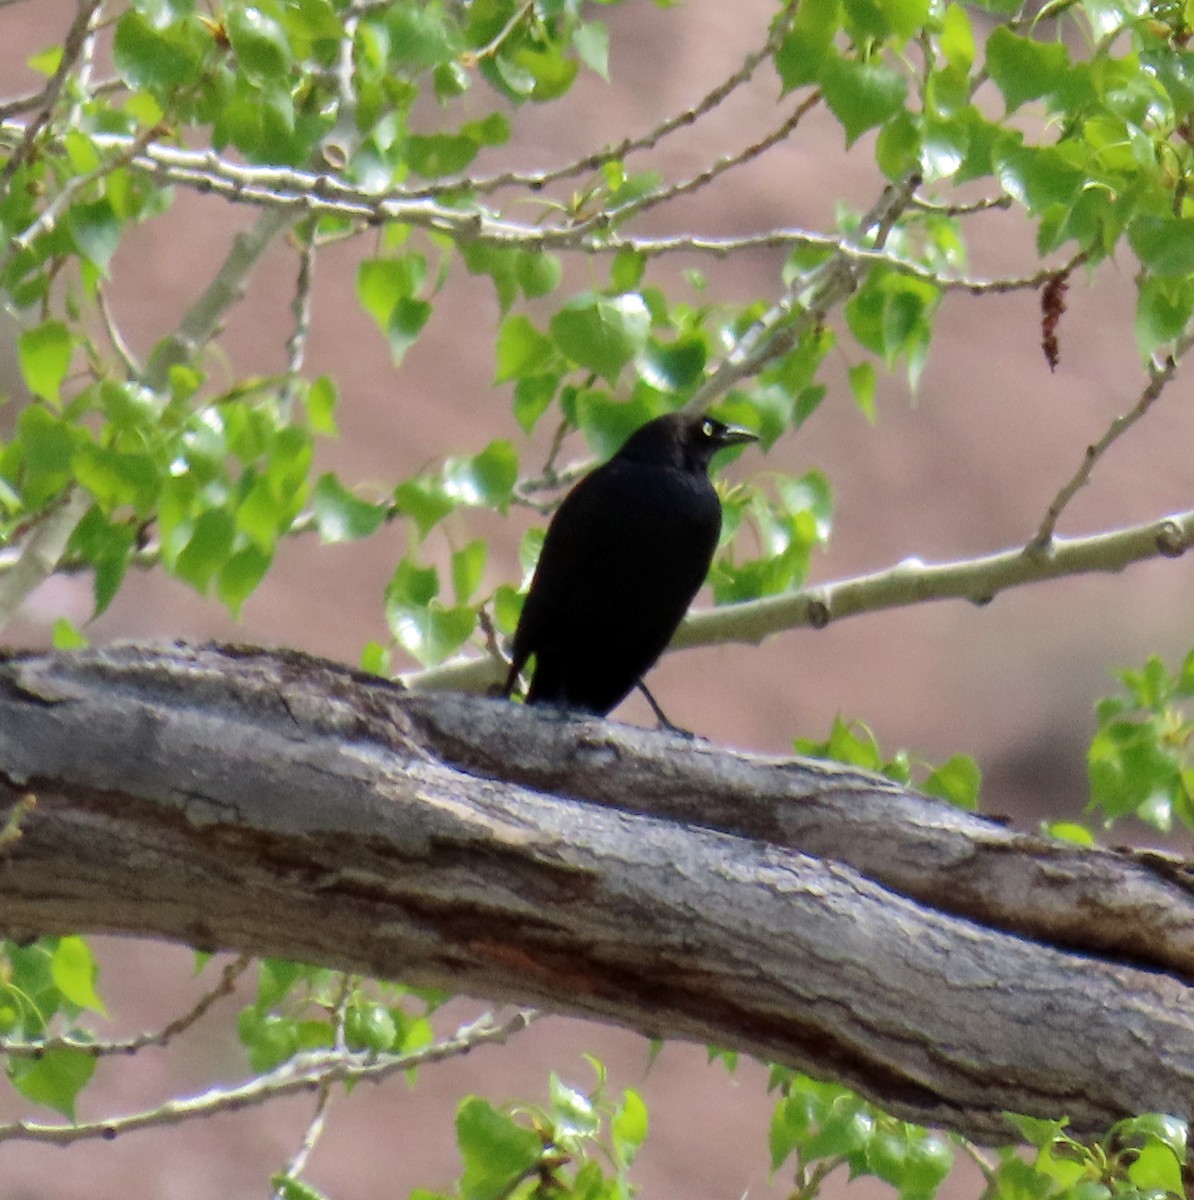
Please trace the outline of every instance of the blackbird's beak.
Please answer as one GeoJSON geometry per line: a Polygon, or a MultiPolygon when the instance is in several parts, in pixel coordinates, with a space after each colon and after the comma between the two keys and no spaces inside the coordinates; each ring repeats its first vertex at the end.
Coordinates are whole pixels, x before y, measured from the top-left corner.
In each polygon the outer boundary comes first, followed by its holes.
{"type": "Polygon", "coordinates": [[[727,426],[717,437],[718,446],[723,448],[755,442],[759,440],[759,436],[746,428],[737,426],[727,426]]]}

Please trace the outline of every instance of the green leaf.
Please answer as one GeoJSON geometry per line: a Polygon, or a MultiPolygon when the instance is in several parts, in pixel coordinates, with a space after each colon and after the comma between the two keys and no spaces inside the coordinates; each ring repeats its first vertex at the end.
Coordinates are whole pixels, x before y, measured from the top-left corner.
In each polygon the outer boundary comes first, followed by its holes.
{"type": "Polygon", "coordinates": [[[545,252],[520,251],[515,258],[515,270],[517,281],[523,292],[529,298],[535,298],[550,294],[560,285],[563,272],[562,264],[558,256],[545,252]]]}
{"type": "Polygon", "coordinates": [[[465,1099],[458,1108],[456,1118],[456,1135],[464,1166],[460,1187],[464,1200],[502,1200],[516,1182],[536,1168],[544,1151],[543,1142],[534,1131],[519,1125],[496,1109],[486,1100],[473,1096],[465,1099]]]}
{"type": "Polygon", "coordinates": [[[128,10],[120,18],[116,27],[113,49],[116,68],[135,88],[173,88],[189,81],[199,69],[199,56],[180,34],[157,30],[136,10],[128,10]]]}
{"type": "Polygon", "coordinates": [[[384,12],[390,36],[390,53],[393,64],[399,68],[416,69],[429,69],[444,63],[455,55],[459,47],[455,30],[439,4],[412,3],[390,5],[384,12]]]}
{"type": "Polygon", "coordinates": [[[488,548],[485,540],[475,539],[460,550],[453,553],[451,560],[451,571],[454,595],[458,605],[466,605],[481,584],[486,564],[488,548]]]}
{"type": "Polygon", "coordinates": [[[476,611],[468,606],[446,607],[436,601],[429,601],[425,607],[392,602],[387,604],[386,612],[388,624],[396,642],[423,666],[428,666],[441,662],[459,649],[473,632],[476,624],[476,611]]]}
{"type": "Polygon", "coordinates": [[[1044,833],[1048,836],[1080,846],[1091,847],[1095,846],[1095,840],[1090,830],[1083,825],[1076,822],[1059,821],[1043,823],[1044,833]]]}
{"type": "Polygon", "coordinates": [[[873,275],[846,305],[846,316],[851,332],[865,348],[882,357],[890,369],[901,356],[907,358],[911,369],[922,364],[932,333],[932,314],[940,298],[939,291],[929,282],[891,273],[883,276],[873,275]]]}
{"type": "Polygon", "coordinates": [[[318,480],[312,493],[312,507],[321,539],[326,543],[354,540],[370,536],[380,528],[385,519],[386,509],[384,505],[375,504],[359,498],[342,484],[333,473],[325,473],[318,480]]]}
{"type": "Polygon", "coordinates": [[[631,1165],[648,1134],[649,1128],[648,1110],[640,1094],[633,1089],[625,1089],[621,1100],[610,1122],[610,1129],[615,1151],[622,1163],[627,1166],[631,1165]]]}
{"type": "Polygon", "coordinates": [[[1145,1145],[1139,1150],[1135,1159],[1128,1168],[1128,1178],[1137,1189],[1156,1195],[1181,1196],[1185,1193],[1182,1172],[1182,1163],[1168,1146],[1159,1144],[1145,1145]]]}
{"type": "Polygon", "coordinates": [[[442,480],[429,476],[417,476],[398,485],[394,493],[395,504],[402,513],[415,521],[420,539],[425,538],[433,527],[456,508],[456,501],[446,493],[442,480]]]}
{"type": "Polygon", "coordinates": [[[122,582],[137,539],[136,526],[127,520],[109,520],[98,506],[93,506],[76,528],[70,542],[70,548],[92,566],[95,615],[102,613],[112,601],[122,582]]]}
{"type": "Polygon", "coordinates": [[[52,498],[72,480],[72,470],[77,434],[67,422],[59,419],[41,405],[33,404],[23,410],[17,422],[17,430],[23,457],[21,489],[27,504],[36,507],[52,498]]]}
{"type": "Polygon", "coordinates": [[[552,340],[537,330],[528,318],[519,313],[506,318],[500,326],[497,343],[497,373],[494,383],[501,383],[530,374],[549,363],[555,352],[552,340]]]}
{"type": "Polygon", "coordinates": [[[400,363],[405,353],[414,342],[430,317],[432,310],[430,303],[414,298],[426,278],[426,262],[422,256],[414,253],[396,258],[379,258],[365,261],[359,266],[357,284],[358,298],[387,338],[395,364],[400,363]]]}
{"type": "Polygon", "coordinates": [[[459,174],[474,160],[480,148],[478,142],[466,136],[446,134],[428,136],[412,135],[408,140],[406,149],[407,161],[412,171],[427,179],[459,174]]]}
{"type": "Polygon", "coordinates": [[[504,514],[518,476],[518,458],[513,446],[507,440],[495,440],[473,458],[453,457],[446,461],[444,469],[444,489],[447,496],[459,504],[496,508],[504,514]]]}
{"type": "Polygon", "coordinates": [[[942,31],[940,37],[940,49],[947,62],[952,66],[966,72],[970,71],[975,58],[976,45],[972,24],[965,8],[959,3],[951,3],[946,6],[942,21],[942,31]]]}
{"type": "Polygon", "coordinates": [[[1046,96],[1062,86],[1069,72],[1069,58],[1065,45],[1059,42],[1042,43],[1017,35],[1000,24],[991,34],[986,44],[986,66],[992,78],[1003,95],[1008,111],[1013,111],[1027,101],[1046,96]]]}
{"type": "Polygon", "coordinates": [[[821,86],[827,105],[845,129],[847,146],[852,145],[862,133],[885,122],[900,110],[906,97],[907,85],[903,76],[887,66],[859,62],[836,56],[826,63],[821,73],[821,86]]]}
{"type": "Polygon", "coordinates": [[[559,1138],[576,1140],[595,1137],[601,1130],[601,1117],[592,1100],[576,1089],[564,1084],[554,1072],[550,1074],[549,1087],[551,1113],[559,1138]]]}
{"type": "Polygon", "coordinates": [[[652,337],[648,342],[641,359],[639,371],[643,380],[658,391],[680,393],[696,386],[702,378],[707,358],[707,351],[704,339],[697,335],[687,335],[667,345],[652,337]]]}
{"type": "Polygon", "coordinates": [[[517,298],[519,287],[517,275],[520,251],[474,241],[464,244],[461,253],[467,269],[474,274],[488,274],[493,279],[501,310],[506,312],[517,298]]]}
{"type": "Polygon", "coordinates": [[[610,290],[616,293],[622,293],[632,291],[638,288],[644,275],[648,258],[640,252],[624,246],[614,256],[610,271],[610,290]]]}
{"type": "Polygon", "coordinates": [[[645,346],[651,323],[650,313],[640,294],[626,293],[610,299],[589,294],[577,297],[555,315],[550,322],[550,333],[558,348],[577,365],[592,371],[613,383],[623,367],[645,346]]]}
{"type": "Polygon", "coordinates": [[[89,443],[80,447],[74,455],[73,466],[77,482],[88,489],[107,513],[122,505],[131,506],[140,517],[148,516],[159,494],[159,472],[154,460],[149,454],[126,454],[89,443]]]}
{"type": "Polygon", "coordinates": [[[391,318],[387,334],[392,356],[395,364],[400,364],[406,352],[415,341],[432,313],[432,307],[428,302],[405,298],[398,301],[391,318]]]}
{"type": "Polygon", "coordinates": [[[308,422],[313,432],[333,437],[339,435],[335,420],[335,411],[338,404],[338,396],[335,383],[327,375],[321,375],[309,385],[304,396],[304,402],[308,418],[308,422]]]}
{"type": "Polygon", "coordinates": [[[387,677],[392,674],[392,666],[391,659],[388,649],[376,640],[368,640],[362,650],[359,662],[361,670],[374,674],[387,677]]]}
{"type": "Polygon", "coordinates": [[[933,170],[925,160],[927,157],[917,122],[908,112],[901,112],[883,126],[879,134],[876,145],[876,161],[889,179],[898,179],[920,165],[929,179],[939,178],[941,173],[933,170]]]}
{"type": "MultiPolygon", "coordinates": [[[[545,102],[556,99],[566,94],[574,82],[578,68],[576,61],[565,57],[559,46],[549,44],[544,50],[522,48],[513,55],[513,65],[531,79],[530,98],[537,102],[545,102]]],[[[499,58],[499,64],[505,65],[503,60],[499,58]]]]}
{"type": "Polygon", "coordinates": [[[101,200],[94,203],[74,205],[68,212],[67,225],[77,250],[105,274],[120,241],[121,224],[108,201],[101,200]]]}
{"type": "Polygon", "coordinates": [[[1128,228],[1128,238],[1133,250],[1143,265],[1160,277],[1179,278],[1194,274],[1194,218],[1181,218],[1138,217],[1128,228]]]}
{"type": "Polygon", "coordinates": [[[429,605],[439,592],[438,574],[433,566],[421,567],[410,559],[404,559],[398,564],[387,588],[387,598],[396,604],[409,607],[423,607],[429,605]]]}
{"type": "Polygon", "coordinates": [[[238,615],[245,601],[256,590],[268,571],[273,559],[272,554],[255,545],[248,545],[230,555],[219,569],[216,590],[219,599],[234,615],[238,615]]]}
{"type": "MultiPolygon", "coordinates": [[[[1143,1139],[1148,1144],[1154,1144],[1165,1148],[1178,1164],[1186,1163],[1188,1148],[1188,1123],[1179,1117],[1161,1113],[1147,1113],[1118,1123],[1112,1131],[1119,1137],[1143,1139]]],[[[1133,1182],[1142,1187],[1157,1186],[1171,1190],[1180,1195],[1181,1188],[1168,1189],[1164,1184],[1142,1184],[1133,1177],[1133,1182]]]]}
{"type": "Polygon", "coordinates": [[[965,755],[954,755],[945,763],[931,772],[923,784],[923,791],[946,800],[957,807],[970,811],[977,811],[981,776],[979,768],[974,759],[965,755]]]}
{"type": "Polygon", "coordinates": [[[582,61],[592,70],[608,82],[609,76],[609,35],[607,26],[602,22],[594,21],[579,24],[574,30],[572,36],[572,43],[582,61]]]}
{"type": "Polygon", "coordinates": [[[201,592],[206,592],[215,574],[223,567],[231,552],[235,536],[235,528],[231,517],[224,509],[208,509],[199,516],[185,545],[173,563],[173,572],[201,592]]]}
{"type": "Polygon", "coordinates": [[[514,396],[514,415],[523,431],[529,435],[540,418],[550,405],[559,384],[559,378],[555,373],[522,377],[516,385],[514,396]]]}
{"type": "Polygon", "coordinates": [[[775,66],[785,94],[801,86],[817,81],[830,54],[830,49],[842,18],[840,0],[801,0],[791,29],[781,43],[774,57],[775,66]]]}
{"type": "Polygon", "coordinates": [[[88,944],[82,937],[69,936],[60,938],[51,958],[51,973],[55,986],[73,1004],[106,1016],[107,1011],[102,1000],[95,990],[95,981],[98,975],[98,969],[88,944]]]}
{"type": "Polygon", "coordinates": [[[69,369],[73,348],[71,336],[65,324],[56,320],[49,320],[21,333],[18,339],[18,353],[20,368],[26,385],[32,393],[56,405],[60,404],[60,389],[69,369]]]}
{"type": "Polygon", "coordinates": [[[287,76],[292,62],[292,54],[285,31],[279,22],[255,7],[235,4],[227,8],[227,32],[239,64],[250,78],[261,82],[287,76]]]}
{"type": "Polygon", "coordinates": [[[82,1050],[66,1049],[49,1049],[37,1058],[19,1058],[11,1060],[8,1067],[10,1080],[17,1091],[31,1101],[51,1108],[73,1121],[75,1117],[75,1102],[79,1092],[90,1081],[96,1066],[96,1057],[82,1050]]]}
{"type": "Polygon", "coordinates": [[[862,362],[848,368],[849,383],[856,404],[869,423],[874,424],[876,416],[875,409],[876,373],[872,363],[862,362]]]}
{"type": "Polygon", "coordinates": [[[254,480],[243,500],[236,506],[235,523],[237,530],[249,536],[262,552],[271,552],[279,536],[289,524],[290,504],[273,487],[269,478],[264,476],[254,480]]]}
{"type": "Polygon", "coordinates": [[[346,1024],[346,1036],[350,1049],[365,1049],[380,1053],[393,1049],[398,1036],[398,1029],[393,1017],[383,1005],[367,1002],[355,1005],[348,1012],[346,1024]]]}
{"type": "Polygon", "coordinates": [[[67,617],[60,617],[55,620],[52,630],[52,645],[57,650],[73,650],[86,648],[90,645],[89,641],[75,626],[67,617]]]}
{"type": "Polygon", "coordinates": [[[929,20],[929,0],[844,0],[844,7],[847,18],[847,32],[854,41],[883,41],[893,36],[903,42],[915,36],[929,20]]]}
{"type": "Polygon", "coordinates": [[[274,1194],[278,1195],[284,1200],[327,1200],[326,1194],[306,1183],[287,1175],[277,1173],[270,1177],[271,1188],[274,1194]]]}

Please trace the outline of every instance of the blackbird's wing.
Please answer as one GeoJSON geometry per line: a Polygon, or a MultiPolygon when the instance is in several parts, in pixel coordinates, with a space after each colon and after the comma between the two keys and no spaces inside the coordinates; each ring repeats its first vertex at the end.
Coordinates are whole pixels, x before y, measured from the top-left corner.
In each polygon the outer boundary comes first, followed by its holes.
{"type": "Polygon", "coordinates": [[[615,458],[589,475],[568,494],[551,523],[514,641],[510,687],[532,653],[537,665],[527,696],[528,703],[549,702],[605,714],[619,703],[659,657],[706,576],[720,530],[721,508],[713,487],[703,474],[615,458]]]}

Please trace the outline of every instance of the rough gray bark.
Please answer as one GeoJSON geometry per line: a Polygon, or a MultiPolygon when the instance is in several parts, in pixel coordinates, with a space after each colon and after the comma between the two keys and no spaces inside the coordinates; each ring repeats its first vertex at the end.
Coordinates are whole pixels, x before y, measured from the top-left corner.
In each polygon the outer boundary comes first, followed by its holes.
{"type": "Polygon", "coordinates": [[[1141,1110],[1194,1114],[1194,897],[1186,868],[1156,857],[1074,849],[1012,832],[866,775],[818,763],[767,759],[597,720],[572,720],[477,697],[419,695],[306,656],[233,647],[129,646],[94,652],[10,658],[0,663],[0,823],[22,796],[35,797],[15,839],[0,847],[0,936],[99,931],[164,936],[197,946],[285,956],[612,1020],[653,1036],[696,1037],[845,1081],[894,1113],[994,1142],[1008,1138],[1003,1111],[1068,1117],[1086,1134],[1141,1110]]]}

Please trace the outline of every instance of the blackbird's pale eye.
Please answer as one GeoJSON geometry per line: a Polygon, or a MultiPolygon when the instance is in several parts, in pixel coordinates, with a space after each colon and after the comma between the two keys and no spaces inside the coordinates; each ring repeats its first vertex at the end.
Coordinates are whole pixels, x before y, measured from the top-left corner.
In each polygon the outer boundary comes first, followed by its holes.
{"type": "Polygon", "coordinates": [[[701,425],[701,435],[706,439],[712,439],[716,431],[716,424],[712,419],[706,418],[701,425]]]}

